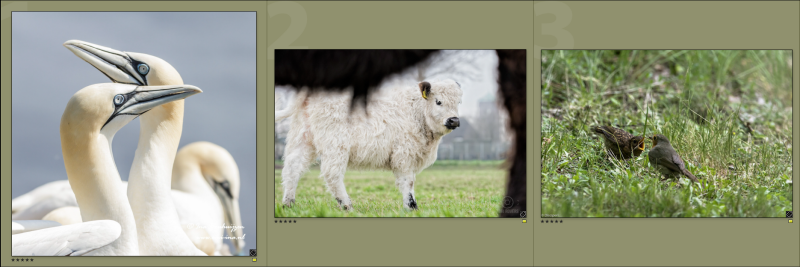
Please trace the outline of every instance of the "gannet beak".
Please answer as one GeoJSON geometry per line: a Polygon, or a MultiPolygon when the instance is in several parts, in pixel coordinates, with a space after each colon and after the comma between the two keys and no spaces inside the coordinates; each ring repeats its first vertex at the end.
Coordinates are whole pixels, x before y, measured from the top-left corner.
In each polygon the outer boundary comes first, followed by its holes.
{"type": "Polygon", "coordinates": [[[235,228],[226,229],[229,233],[228,235],[232,237],[240,237],[237,239],[232,239],[231,242],[234,246],[235,251],[234,255],[239,255],[245,244],[242,226],[238,201],[234,201],[232,194],[231,194],[229,186],[227,186],[227,181],[222,183],[217,182],[212,179],[213,188],[223,206],[225,222],[227,226],[231,226],[235,228]]]}
{"type": "Polygon", "coordinates": [[[106,124],[111,121],[116,117],[122,115],[129,115],[138,116],[148,111],[153,108],[166,103],[183,99],[202,92],[200,88],[190,85],[173,85],[169,86],[139,86],[134,90],[129,93],[116,95],[113,100],[115,107],[114,113],[110,116],[106,124]]]}
{"type": "Polygon", "coordinates": [[[138,61],[132,58],[125,52],[94,44],[78,40],[70,40],[62,44],[79,57],[98,69],[114,82],[118,83],[140,85],[148,85],[146,76],[149,71],[149,67],[146,63],[138,61]]]}

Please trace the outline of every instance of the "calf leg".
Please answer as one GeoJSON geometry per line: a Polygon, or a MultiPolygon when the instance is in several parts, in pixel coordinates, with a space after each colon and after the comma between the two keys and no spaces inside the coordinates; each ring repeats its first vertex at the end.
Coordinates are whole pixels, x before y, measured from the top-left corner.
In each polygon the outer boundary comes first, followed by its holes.
{"type": "Polygon", "coordinates": [[[285,150],[285,157],[284,166],[282,172],[282,183],[284,191],[283,198],[283,206],[291,207],[295,200],[296,189],[300,178],[306,171],[314,159],[313,149],[306,141],[302,139],[295,144],[288,144],[285,150]]]}
{"type": "Polygon", "coordinates": [[[328,188],[339,204],[344,210],[352,210],[352,204],[345,187],[344,182],[344,176],[348,162],[349,153],[346,151],[338,151],[331,153],[327,153],[323,156],[320,168],[321,170],[321,175],[326,182],[328,188]]]}
{"type": "Polygon", "coordinates": [[[413,174],[401,174],[395,173],[396,179],[396,183],[400,191],[401,191],[404,207],[413,210],[417,210],[418,206],[416,202],[414,191],[415,175],[413,174]]]}

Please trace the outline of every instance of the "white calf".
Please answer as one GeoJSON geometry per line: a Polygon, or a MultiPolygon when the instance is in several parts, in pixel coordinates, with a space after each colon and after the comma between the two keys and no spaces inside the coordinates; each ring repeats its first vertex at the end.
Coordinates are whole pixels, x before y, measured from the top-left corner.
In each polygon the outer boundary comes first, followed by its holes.
{"type": "Polygon", "coordinates": [[[459,126],[458,107],[461,101],[462,91],[459,84],[451,79],[437,82],[422,82],[415,86],[386,90],[371,98],[366,110],[350,110],[351,93],[321,93],[310,95],[304,91],[298,94],[286,110],[276,111],[276,121],[292,115],[292,121],[286,142],[282,175],[284,191],[283,204],[289,207],[293,203],[299,179],[318,155],[321,160],[321,175],[325,180],[329,190],[345,210],[351,209],[352,205],[343,181],[347,167],[359,169],[383,169],[392,170],[396,178],[396,183],[402,193],[404,206],[411,209],[417,209],[414,193],[415,176],[436,161],[438,145],[442,136],[459,126]]]}

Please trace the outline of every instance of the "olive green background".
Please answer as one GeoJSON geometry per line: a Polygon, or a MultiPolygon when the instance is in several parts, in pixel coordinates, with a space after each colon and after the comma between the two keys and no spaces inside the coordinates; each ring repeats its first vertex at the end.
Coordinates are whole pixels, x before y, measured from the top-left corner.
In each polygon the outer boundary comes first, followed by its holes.
{"type": "MultiPolygon", "coordinates": [[[[267,117],[267,106],[275,106],[267,101],[266,72],[266,2],[262,1],[215,2],[209,1],[196,2],[182,1],[148,1],[130,2],[94,1],[76,2],[58,1],[14,2],[2,1],[0,16],[0,42],[3,46],[0,50],[2,68],[0,73],[2,89],[0,91],[0,117],[2,121],[0,125],[0,148],[2,148],[0,164],[0,191],[3,195],[0,199],[0,231],[3,235],[0,239],[0,263],[4,266],[160,266],[172,265],[193,266],[265,266],[267,261],[267,231],[266,227],[267,215],[262,207],[267,206],[267,174],[274,172],[265,165],[258,166],[257,175],[259,182],[257,199],[260,211],[257,215],[258,228],[256,240],[247,242],[257,242],[258,257],[89,257],[11,257],[10,213],[11,199],[11,92],[11,11],[257,11],[257,67],[260,74],[257,82],[258,92],[257,97],[260,104],[257,110],[259,119],[267,117]],[[34,262],[12,262],[11,258],[34,259],[34,262]]],[[[259,120],[258,125],[259,134],[257,140],[258,149],[257,158],[266,160],[268,155],[267,142],[267,121],[259,120]]]]}
{"type": "MultiPolygon", "coordinates": [[[[311,266],[315,265],[336,266],[436,266],[533,266],[533,225],[530,219],[524,225],[521,219],[507,218],[297,218],[297,224],[274,223],[274,175],[269,175],[267,182],[268,245],[267,260],[269,266],[311,266]]],[[[268,54],[277,49],[301,48],[321,49],[527,49],[528,77],[533,76],[533,15],[533,2],[424,2],[420,1],[400,2],[270,2],[266,3],[269,16],[267,24],[268,54]]],[[[274,60],[268,55],[267,83],[269,88],[267,107],[274,107],[274,60]]],[[[528,171],[528,213],[533,205],[533,174],[528,171]]],[[[274,133],[273,119],[268,117],[266,135],[272,137],[274,133]]],[[[274,169],[273,153],[269,153],[266,163],[268,171],[274,169]]],[[[532,148],[530,141],[527,153],[529,164],[533,164],[532,148]]],[[[528,110],[539,105],[533,105],[533,94],[528,93],[528,110]]],[[[533,120],[528,116],[528,131],[533,132],[533,120]]],[[[533,88],[528,78],[527,89],[530,93],[533,88]]]]}
{"type": "MultiPolygon", "coordinates": [[[[793,92],[798,92],[800,41],[800,2],[694,2],[682,1],[660,2],[561,2],[549,3],[536,1],[534,5],[534,85],[535,95],[533,103],[541,103],[541,49],[793,49],[793,92]]],[[[540,182],[541,166],[536,163],[533,168],[536,176],[533,193],[535,201],[530,218],[534,223],[534,266],[578,266],[582,265],[603,266],[703,266],[800,266],[800,222],[788,223],[788,219],[778,218],[568,218],[557,224],[541,223],[541,186],[540,182]]],[[[538,104],[532,110],[537,130],[541,126],[541,113],[538,104]]],[[[541,158],[541,143],[534,142],[534,158],[541,158]]],[[[794,206],[798,206],[798,187],[793,187],[794,206]]],[[[540,140],[541,132],[536,130],[532,140],[540,140]]],[[[793,183],[798,182],[797,175],[793,175],[793,183]]],[[[799,137],[796,130],[793,137],[799,137]]]]}

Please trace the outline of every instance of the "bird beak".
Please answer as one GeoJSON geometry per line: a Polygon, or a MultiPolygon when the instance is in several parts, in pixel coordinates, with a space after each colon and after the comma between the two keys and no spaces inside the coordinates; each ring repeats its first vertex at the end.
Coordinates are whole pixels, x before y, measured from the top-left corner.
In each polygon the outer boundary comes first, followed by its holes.
{"type": "Polygon", "coordinates": [[[144,69],[138,72],[137,67],[142,63],[133,59],[125,52],[94,44],[78,40],[70,40],[62,44],[79,57],[99,70],[114,82],[118,83],[140,85],[147,85],[146,75],[149,69],[144,69]]]}
{"type": "Polygon", "coordinates": [[[229,189],[212,180],[214,191],[218,197],[223,207],[225,224],[234,228],[226,229],[228,236],[236,238],[230,240],[233,245],[236,252],[232,255],[239,255],[245,244],[241,220],[240,211],[238,203],[238,200],[234,200],[229,189]]]}
{"type": "Polygon", "coordinates": [[[133,115],[137,116],[142,114],[157,106],[170,102],[184,99],[192,95],[203,92],[200,88],[190,85],[171,85],[169,86],[140,86],[130,93],[125,95],[125,102],[119,105],[113,115],[133,115]]]}

